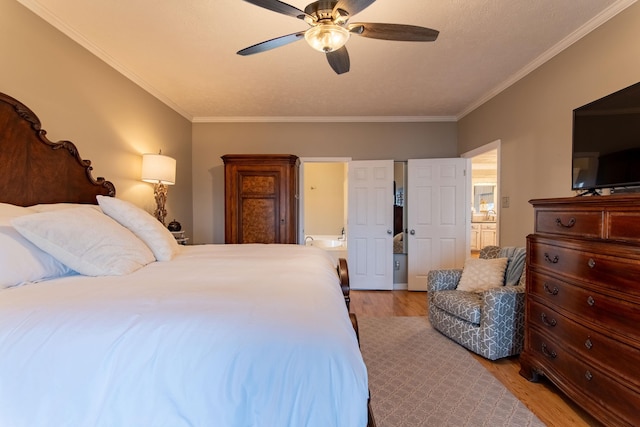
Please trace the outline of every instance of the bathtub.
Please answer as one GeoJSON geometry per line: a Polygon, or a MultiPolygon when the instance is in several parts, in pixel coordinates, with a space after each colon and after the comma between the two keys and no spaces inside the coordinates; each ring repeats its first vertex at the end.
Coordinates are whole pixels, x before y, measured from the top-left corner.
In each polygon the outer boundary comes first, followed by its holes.
{"type": "Polygon", "coordinates": [[[328,251],[337,265],[338,258],[347,258],[347,240],[341,235],[305,235],[305,246],[313,246],[328,251]]]}

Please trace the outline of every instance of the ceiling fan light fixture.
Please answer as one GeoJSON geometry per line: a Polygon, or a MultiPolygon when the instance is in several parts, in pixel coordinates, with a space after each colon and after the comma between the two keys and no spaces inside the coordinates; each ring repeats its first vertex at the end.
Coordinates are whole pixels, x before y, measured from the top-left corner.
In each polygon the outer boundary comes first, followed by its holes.
{"type": "Polygon", "coordinates": [[[344,27],[330,23],[321,23],[305,31],[305,39],[312,48],[321,52],[328,53],[339,49],[346,44],[351,33],[344,27]]]}

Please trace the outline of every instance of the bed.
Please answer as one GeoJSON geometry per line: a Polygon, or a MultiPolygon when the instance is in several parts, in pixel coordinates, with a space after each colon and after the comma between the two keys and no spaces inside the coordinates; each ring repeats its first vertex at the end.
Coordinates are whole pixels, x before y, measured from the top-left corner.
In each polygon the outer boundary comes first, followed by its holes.
{"type": "Polygon", "coordinates": [[[348,276],[344,259],[336,266],[324,250],[300,245],[208,245],[178,246],[171,234],[150,215],[127,202],[117,199],[115,186],[103,178],[93,179],[91,162],[81,158],[73,142],[50,142],[35,113],[11,96],[0,94],[0,347],[0,426],[266,426],[317,427],[374,425],[368,407],[367,372],[358,345],[355,319],[348,312],[348,276]]]}

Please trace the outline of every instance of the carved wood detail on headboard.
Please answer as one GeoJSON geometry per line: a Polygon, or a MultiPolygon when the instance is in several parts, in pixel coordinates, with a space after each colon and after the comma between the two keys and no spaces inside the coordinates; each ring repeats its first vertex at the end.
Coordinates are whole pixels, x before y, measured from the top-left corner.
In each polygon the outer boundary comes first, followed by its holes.
{"type": "Polygon", "coordinates": [[[91,174],[92,168],[90,160],[82,160],[75,145],[69,141],[52,142],[46,136],[46,131],[42,129],[40,120],[28,107],[6,94],[0,93],[0,202],[26,206],[42,203],[58,203],[62,202],[96,204],[96,195],[116,196],[114,184],[100,177],[94,179],[91,174]]]}

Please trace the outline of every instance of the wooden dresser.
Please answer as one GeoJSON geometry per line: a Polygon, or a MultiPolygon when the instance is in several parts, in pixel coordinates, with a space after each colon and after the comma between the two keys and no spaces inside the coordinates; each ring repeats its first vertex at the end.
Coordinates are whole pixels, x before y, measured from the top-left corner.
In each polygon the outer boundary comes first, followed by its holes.
{"type": "Polygon", "coordinates": [[[291,155],[222,155],[225,166],[225,243],[297,243],[298,215],[298,157],[291,155]]]}
{"type": "Polygon", "coordinates": [[[606,425],[640,426],[640,195],[612,195],[601,196],[531,200],[535,213],[535,233],[527,237],[527,276],[525,349],[520,358],[522,376],[535,381],[540,374],[547,377],[570,398],[606,425]]]}

